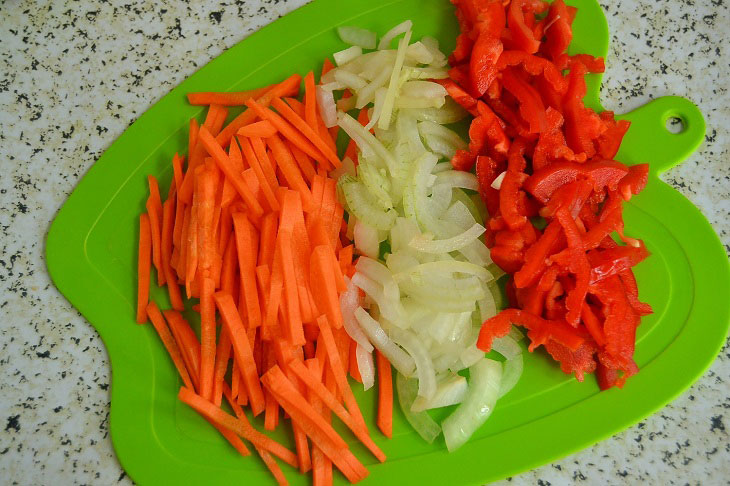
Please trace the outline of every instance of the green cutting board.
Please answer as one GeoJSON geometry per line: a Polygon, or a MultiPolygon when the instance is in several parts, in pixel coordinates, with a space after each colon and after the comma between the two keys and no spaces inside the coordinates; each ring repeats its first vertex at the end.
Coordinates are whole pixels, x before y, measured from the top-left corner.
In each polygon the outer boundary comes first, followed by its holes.
{"type": "MultiPolygon", "coordinates": [[[[413,19],[415,39],[427,34],[439,39],[445,52],[452,50],[458,27],[448,0],[399,0],[382,2],[367,0],[316,0],[245,39],[189,78],[138,119],[91,168],[60,211],[49,232],[46,249],[49,272],[60,290],[97,329],[109,351],[112,369],[111,433],[116,452],[127,473],[139,484],[270,484],[274,483],[257,457],[242,458],[205,422],[175,398],[180,382],[152,327],[135,325],[137,216],[144,210],[147,174],[154,174],[166,185],[171,178],[170,159],[175,152],[186,150],[188,118],[201,115],[201,109],[185,103],[186,92],[247,89],[275,82],[296,71],[302,74],[321,67],[323,58],[344,47],[333,29],[338,25],[357,25],[382,33],[401,20],[413,19]]],[[[373,428],[375,440],[389,458],[379,465],[348,435],[356,455],[370,467],[369,484],[424,484],[449,478],[452,484],[477,484],[513,475],[590,446],[653,413],[691,385],[713,361],[726,335],[729,321],[727,299],[730,294],[730,272],[724,250],[709,223],[690,202],[657,178],[659,173],[681,162],[700,145],[705,131],[702,115],[690,101],[666,96],[622,117],[633,122],[617,158],[628,163],[650,162],[651,172],[647,189],[625,206],[626,234],[644,239],[653,256],[636,268],[641,297],[652,305],[656,313],[643,319],[637,335],[636,360],[642,370],[621,389],[600,392],[592,375],[583,384],[562,373],[542,351],[526,355],[524,375],[517,387],[500,401],[491,418],[462,449],[449,454],[440,438],[432,446],[419,439],[396,409],[393,440],[387,440],[373,428]],[[674,135],[665,129],[668,117],[680,117],[685,130],[674,135]]],[[[607,23],[595,0],[574,0],[579,9],[575,24],[572,51],[605,56],[608,44],[607,23]]],[[[375,394],[355,385],[357,396],[368,421],[374,424],[375,394]]],[[[590,78],[587,102],[599,111],[600,75],[590,78]]],[[[311,480],[283,464],[284,471],[292,484],[306,484],[311,480]]],[[[165,292],[153,291],[153,299],[167,306],[165,292]]],[[[293,439],[281,430],[276,437],[291,446],[293,439]]]]}

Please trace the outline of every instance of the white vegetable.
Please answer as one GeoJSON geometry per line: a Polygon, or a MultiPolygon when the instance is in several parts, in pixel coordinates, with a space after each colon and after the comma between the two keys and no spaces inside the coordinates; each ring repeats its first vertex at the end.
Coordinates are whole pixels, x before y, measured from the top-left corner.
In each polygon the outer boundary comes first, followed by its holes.
{"type": "Polygon", "coordinates": [[[452,414],[443,421],[442,428],[448,451],[454,451],[463,445],[478,427],[484,423],[492,412],[498,396],[502,372],[502,367],[499,362],[484,358],[469,368],[470,376],[469,388],[463,402],[452,414]]]}
{"type": "Polygon", "coordinates": [[[395,369],[401,374],[408,376],[412,376],[415,370],[415,363],[412,357],[391,340],[376,320],[371,317],[362,307],[358,307],[354,314],[363,331],[368,337],[370,341],[388,360],[395,369]]]}
{"type": "Polygon", "coordinates": [[[356,347],[356,359],[358,370],[360,373],[364,390],[370,389],[374,384],[375,371],[372,353],[363,348],[359,343],[356,347]]]}
{"type": "Polygon", "coordinates": [[[337,123],[337,110],[332,90],[327,90],[322,86],[317,86],[315,89],[315,93],[318,107],[324,123],[329,128],[335,126],[337,123]]]}
{"type": "Polygon", "coordinates": [[[463,376],[457,375],[453,375],[438,384],[436,392],[432,398],[428,400],[420,396],[416,397],[411,408],[411,412],[419,412],[430,409],[443,407],[461,403],[467,391],[467,381],[463,376]]]}
{"type": "Polygon", "coordinates": [[[410,25],[405,34],[404,38],[400,40],[395,62],[391,74],[390,80],[384,102],[382,111],[378,123],[378,127],[382,129],[387,129],[391,122],[391,116],[395,100],[399,87],[399,79],[405,57],[405,52],[411,37],[410,25]]]}
{"type": "Polygon", "coordinates": [[[390,29],[381,39],[378,45],[378,50],[388,49],[392,40],[397,36],[401,34],[406,33],[410,31],[412,27],[412,20],[407,20],[390,29]]]}
{"type": "Polygon", "coordinates": [[[352,46],[348,48],[334,53],[333,58],[337,66],[341,66],[362,55],[362,48],[358,46],[352,46]]]}
{"type": "Polygon", "coordinates": [[[415,380],[410,380],[399,373],[396,377],[396,389],[400,407],[406,419],[421,437],[428,443],[432,443],[441,432],[441,428],[430,416],[427,412],[412,412],[412,407],[417,395],[417,385],[415,380]]]}
{"type": "Polygon", "coordinates": [[[419,251],[429,253],[446,253],[458,250],[475,240],[484,233],[485,228],[479,224],[475,223],[472,227],[460,234],[450,238],[442,240],[433,240],[424,235],[414,237],[408,245],[419,251]]]}
{"type": "Polygon", "coordinates": [[[337,28],[338,34],[342,41],[353,46],[358,46],[364,49],[374,49],[376,46],[376,33],[358,27],[350,26],[342,26],[337,28]]]}
{"type": "Polygon", "coordinates": [[[416,368],[416,373],[418,377],[418,396],[430,399],[433,397],[436,391],[436,378],[432,363],[427,350],[417,336],[410,331],[395,328],[391,330],[391,337],[393,341],[405,349],[414,360],[416,368]]]}
{"type": "Polygon", "coordinates": [[[345,276],[346,290],[340,294],[340,308],[343,318],[344,327],[350,337],[367,351],[372,351],[373,347],[357,321],[355,317],[355,311],[360,305],[360,298],[358,288],[345,276]]]}
{"type": "Polygon", "coordinates": [[[361,221],[356,221],[354,229],[354,238],[355,248],[363,254],[373,258],[377,258],[379,253],[379,245],[380,243],[377,229],[361,221]]]}
{"type": "Polygon", "coordinates": [[[506,171],[504,171],[498,175],[493,181],[491,185],[492,188],[496,190],[500,190],[501,186],[502,183],[506,174],[506,171]]]}

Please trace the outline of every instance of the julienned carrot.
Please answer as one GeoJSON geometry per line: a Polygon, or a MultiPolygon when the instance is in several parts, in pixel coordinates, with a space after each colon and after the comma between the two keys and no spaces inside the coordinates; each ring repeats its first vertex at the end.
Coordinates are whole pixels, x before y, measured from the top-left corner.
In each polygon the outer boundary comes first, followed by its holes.
{"type": "Polygon", "coordinates": [[[222,329],[219,337],[219,341],[216,346],[216,353],[214,371],[213,396],[212,402],[217,406],[221,406],[223,391],[223,386],[225,375],[227,371],[232,349],[232,345],[230,340],[230,336],[227,329],[222,329]]]}
{"type": "MultiPolygon", "coordinates": [[[[332,484],[327,482],[327,474],[326,470],[328,459],[315,443],[312,447],[313,484],[316,486],[322,486],[332,484]]],[[[317,395],[310,389],[307,397],[315,411],[321,415],[326,419],[325,414],[325,409],[324,405],[317,395]]],[[[307,369],[313,374],[321,376],[319,362],[315,359],[306,360],[307,369]]]]}
{"type": "Polygon", "coordinates": [[[261,165],[262,170],[271,188],[275,191],[279,186],[275,172],[275,166],[269,157],[263,139],[258,137],[251,137],[250,139],[255,155],[258,159],[261,165]]]}
{"type": "Polygon", "coordinates": [[[196,92],[187,94],[188,102],[192,105],[207,105],[238,106],[243,105],[248,98],[257,98],[263,95],[272,89],[273,85],[244,91],[230,92],[196,92]]]}
{"type": "MultiPolygon", "coordinates": [[[[341,163],[335,152],[330,147],[320,136],[316,129],[309,126],[305,120],[300,117],[285,103],[279,98],[273,98],[271,104],[277,110],[279,114],[311,142],[321,154],[325,156],[330,164],[334,167],[339,167],[341,163]]],[[[314,155],[308,154],[314,158],[314,155]]]]}
{"type": "Polygon", "coordinates": [[[199,135],[200,141],[211,156],[214,158],[220,169],[230,181],[248,207],[254,214],[259,215],[263,214],[263,209],[255,198],[250,188],[244,181],[240,173],[237,173],[231,163],[229,158],[221,146],[205,127],[201,127],[199,135]]]}
{"type": "Polygon", "coordinates": [[[216,183],[217,175],[206,167],[200,175],[199,188],[198,215],[198,256],[199,260],[198,271],[201,276],[212,278],[212,271],[213,261],[216,253],[215,246],[214,218],[215,214],[216,183]]]}
{"type": "Polygon", "coordinates": [[[151,255],[152,251],[151,244],[151,234],[149,217],[147,213],[140,214],[139,234],[138,257],[138,277],[137,306],[136,321],[141,324],[147,321],[146,307],[149,301],[150,276],[151,264],[151,255]]]}
{"type": "MultiPolygon", "coordinates": [[[[272,187],[265,175],[260,162],[254,152],[253,148],[249,139],[245,137],[241,137],[239,141],[240,142],[243,154],[249,165],[254,171],[269,207],[273,211],[279,211],[279,206],[274,191],[277,187],[272,187]]],[[[270,135],[271,137],[275,132],[270,135]]]]}
{"type": "Polygon", "coordinates": [[[311,439],[322,451],[340,470],[348,480],[354,483],[363,479],[368,475],[367,469],[352,455],[345,442],[334,430],[312,407],[301,394],[287,378],[279,367],[275,365],[262,376],[263,383],[276,397],[280,404],[293,419],[297,423],[303,428],[311,439]]]}
{"type": "Polygon", "coordinates": [[[234,292],[236,289],[237,255],[235,236],[232,232],[228,237],[228,242],[225,248],[222,267],[220,289],[225,291],[233,295],[238,295],[234,292]]]}
{"type": "Polygon", "coordinates": [[[234,227],[239,268],[240,283],[244,298],[247,317],[247,328],[254,328],[262,325],[262,319],[255,278],[256,257],[257,253],[254,247],[253,229],[245,213],[234,213],[232,216],[234,227]]]}
{"type": "Polygon", "coordinates": [[[385,454],[377,446],[369,436],[367,430],[361,427],[337,400],[335,396],[330,393],[322,382],[300,361],[293,360],[286,365],[312,392],[340,418],[355,435],[371,452],[381,463],[386,459],[385,454]]]}
{"type": "Polygon", "coordinates": [[[147,313],[164,346],[171,358],[185,386],[192,389],[193,385],[180,350],[177,345],[157,305],[153,302],[149,302],[146,308],[147,313]]]}
{"type": "Polygon", "coordinates": [[[168,323],[169,327],[181,353],[195,390],[199,390],[200,345],[194,333],[187,322],[179,312],[171,310],[164,310],[163,314],[168,323]]]}
{"type": "Polygon", "coordinates": [[[284,334],[293,345],[299,346],[303,345],[305,341],[299,305],[298,288],[292,248],[292,231],[282,231],[281,226],[277,240],[277,247],[281,264],[284,287],[284,295],[286,299],[287,318],[288,326],[284,326],[284,334]]]}
{"type": "Polygon", "coordinates": [[[378,377],[378,404],[377,425],[381,432],[388,438],[392,438],[393,404],[393,394],[391,365],[386,357],[376,349],[376,362],[378,377]]]}
{"type": "Polygon", "coordinates": [[[201,326],[200,387],[200,394],[209,401],[213,399],[213,385],[215,362],[216,334],[215,307],[213,299],[213,295],[215,288],[213,280],[207,277],[203,277],[200,282],[201,326]]]}
{"type": "Polygon", "coordinates": [[[273,124],[267,120],[262,120],[262,121],[251,123],[240,128],[237,133],[238,135],[248,137],[258,137],[265,138],[274,135],[277,131],[273,124]]]}
{"type": "Polygon", "coordinates": [[[315,82],[313,72],[309,71],[304,78],[304,84],[305,92],[304,96],[305,114],[305,119],[309,126],[314,130],[318,130],[317,115],[317,109],[315,89],[315,82]]]}
{"type": "Polygon", "coordinates": [[[178,188],[182,185],[183,177],[183,170],[182,166],[184,162],[184,157],[179,156],[177,152],[174,154],[172,164],[173,168],[174,182],[176,188],[178,188]]]}
{"type": "Polygon", "coordinates": [[[278,166],[282,172],[287,182],[289,187],[299,192],[302,199],[302,205],[305,211],[308,211],[312,204],[311,193],[308,186],[304,180],[302,174],[295,161],[290,151],[278,136],[275,135],[266,139],[267,145],[271,148],[272,152],[278,163],[278,166]]]}
{"type": "Polygon", "coordinates": [[[173,221],[175,209],[175,198],[168,199],[163,205],[162,226],[161,253],[162,264],[166,279],[166,283],[172,308],[180,311],[184,310],[184,306],[179,286],[171,265],[173,230],[173,221]]]}
{"type": "Polygon", "coordinates": [[[315,168],[310,157],[299,149],[293,143],[289,142],[288,145],[290,150],[292,154],[307,182],[311,186],[313,178],[316,174],[315,168]]]}
{"type": "Polygon", "coordinates": [[[273,260],[274,250],[278,223],[276,214],[272,212],[266,215],[262,221],[262,225],[260,233],[260,239],[259,252],[257,260],[258,265],[264,264],[271,267],[273,260]]]}
{"type": "Polygon", "coordinates": [[[224,324],[228,330],[236,357],[239,363],[246,386],[248,397],[250,401],[253,414],[257,415],[264,410],[265,404],[251,347],[245,331],[244,327],[231,296],[224,292],[217,292],[214,297],[217,306],[222,318],[224,324]]]}
{"type": "MultiPolygon", "coordinates": [[[[285,80],[273,86],[271,90],[255,100],[263,106],[268,106],[273,97],[290,96],[297,96],[301,82],[301,75],[294,74],[285,80]]],[[[257,115],[253,110],[245,110],[233,120],[225,127],[221,131],[216,138],[219,144],[225,147],[229,144],[232,138],[241,127],[250,123],[256,119],[257,115]]]]}
{"type": "Polygon", "coordinates": [[[357,424],[367,430],[364,419],[350,387],[348,383],[346,373],[331,328],[326,316],[322,315],[316,320],[320,330],[320,335],[326,349],[328,360],[339,390],[347,407],[348,411],[353,417],[357,424]]]}
{"type": "Polygon", "coordinates": [[[157,278],[158,286],[164,285],[165,281],[164,271],[161,262],[161,236],[162,214],[162,204],[160,199],[159,190],[156,179],[152,176],[148,176],[150,191],[150,195],[146,203],[146,207],[150,222],[152,249],[152,262],[157,272],[157,278]]]}
{"type": "Polygon", "coordinates": [[[312,252],[310,263],[310,279],[312,291],[317,302],[322,304],[319,308],[320,312],[326,313],[327,318],[334,327],[339,329],[343,324],[335,278],[336,271],[333,264],[332,251],[328,246],[321,245],[314,248],[312,252]]]}
{"type": "Polygon", "coordinates": [[[198,395],[193,391],[185,387],[181,387],[178,397],[185,403],[197,411],[217,424],[234,432],[250,442],[256,447],[266,450],[278,457],[293,467],[297,467],[297,462],[296,455],[272,439],[254,429],[251,424],[228,414],[218,407],[198,395]]]}
{"type": "MultiPolygon", "coordinates": [[[[304,135],[287,120],[267,107],[263,106],[252,99],[245,104],[262,119],[270,121],[282,135],[296,145],[311,157],[327,167],[332,164],[324,154],[304,135]]],[[[282,102],[285,107],[286,105],[282,102]]]]}

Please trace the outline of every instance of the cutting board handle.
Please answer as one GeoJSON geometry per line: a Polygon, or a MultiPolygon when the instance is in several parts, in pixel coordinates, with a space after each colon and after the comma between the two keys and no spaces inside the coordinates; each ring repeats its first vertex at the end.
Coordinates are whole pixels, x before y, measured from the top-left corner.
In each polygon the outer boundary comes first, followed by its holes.
{"type": "Polygon", "coordinates": [[[655,176],[679,164],[692,154],[700,145],[704,139],[706,128],[703,116],[695,104],[684,98],[673,96],[665,96],[652,101],[631,112],[619,117],[631,121],[632,125],[625,137],[625,144],[631,146],[631,157],[619,152],[616,159],[630,163],[649,163],[651,175],[655,176]],[[668,129],[668,121],[674,117],[681,122],[679,133],[674,133],[668,129]]]}

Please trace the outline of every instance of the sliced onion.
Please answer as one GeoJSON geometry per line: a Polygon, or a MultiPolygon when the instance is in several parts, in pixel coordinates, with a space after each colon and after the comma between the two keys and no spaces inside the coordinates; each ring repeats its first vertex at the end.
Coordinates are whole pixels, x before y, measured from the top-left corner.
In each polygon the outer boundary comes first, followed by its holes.
{"type": "Polygon", "coordinates": [[[399,35],[410,31],[412,27],[412,20],[407,20],[390,29],[381,39],[378,45],[379,50],[389,49],[390,44],[393,39],[399,35]]]}
{"type": "Polygon", "coordinates": [[[391,337],[393,341],[405,349],[415,362],[416,369],[416,373],[418,377],[418,395],[428,399],[434,396],[436,389],[436,379],[433,364],[426,349],[418,338],[410,331],[395,328],[391,330],[391,337]]]}
{"type": "Polygon", "coordinates": [[[442,240],[437,240],[429,239],[423,235],[414,237],[408,245],[419,251],[427,253],[446,253],[459,250],[475,240],[485,232],[485,228],[481,225],[475,223],[471,228],[460,234],[450,238],[442,240]]]}
{"type": "Polygon", "coordinates": [[[363,222],[358,220],[355,224],[354,231],[354,238],[355,248],[363,254],[373,258],[377,258],[379,253],[379,242],[378,231],[375,227],[370,226],[363,222]]]}
{"type": "Polygon", "coordinates": [[[362,330],[368,337],[373,346],[377,348],[388,360],[395,369],[400,373],[406,376],[412,376],[415,370],[415,363],[412,357],[389,338],[378,322],[374,319],[361,306],[355,310],[355,316],[362,330]]]}
{"type": "Polygon", "coordinates": [[[352,46],[348,48],[334,53],[333,54],[333,58],[337,66],[341,66],[362,55],[362,48],[358,46],[352,46]]]}
{"type": "Polygon", "coordinates": [[[378,127],[382,129],[387,129],[390,125],[394,104],[399,88],[399,80],[405,57],[406,49],[410,41],[411,35],[410,26],[406,32],[404,38],[400,40],[395,62],[393,67],[381,114],[378,123],[378,127]]]}
{"type": "Polygon", "coordinates": [[[454,451],[463,445],[473,433],[477,429],[484,423],[492,412],[498,396],[502,372],[502,366],[499,362],[484,358],[469,368],[470,376],[469,388],[466,396],[460,406],[441,423],[448,451],[454,451]]]}
{"type": "Polygon", "coordinates": [[[419,396],[415,399],[411,409],[412,412],[420,412],[425,410],[443,407],[461,403],[466,395],[467,391],[467,381],[463,376],[457,375],[453,375],[438,384],[434,396],[429,400],[419,396]]]}
{"type": "Polygon", "coordinates": [[[411,411],[415,398],[416,400],[418,387],[416,380],[408,379],[399,373],[396,376],[396,389],[400,407],[406,419],[418,434],[428,443],[432,443],[441,432],[441,428],[430,416],[427,412],[413,412],[411,411]]]}
{"type": "Polygon", "coordinates": [[[374,49],[376,46],[376,34],[371,31],[357,27],[351,26],[341,26],[337,28],[338,34],[342,41],[348,44],[360,47],[364,49],[374,49]]]}
{"type": "Polygon", "coordinates": [[[332,91],[327,90],[320,86],[316,86],[315,93],[318,107],[324,123],[329,128],[337,125],[337,109],[332,91]]]}
{"type": "Polygon", "coordinates": [[[369,389],[374,385],[374,378],[375,372],[372,352],[368,351],[359,344],[356,347],[356,360],[358,368],[365,391],[369,389]]]}
{"type": "Polygon", "coordinates": [[[360,305],[360,297],[358,288],[353,284],[349,278],[345,277],[346,286],[346,290],[340,294],[340,307],[343,318],[343,323],[346,331],[351,338],[367,351],[372,351],[373,347],[365,334],[360,327],[358,322],[355,317],[355,311],[360,305]]]}

